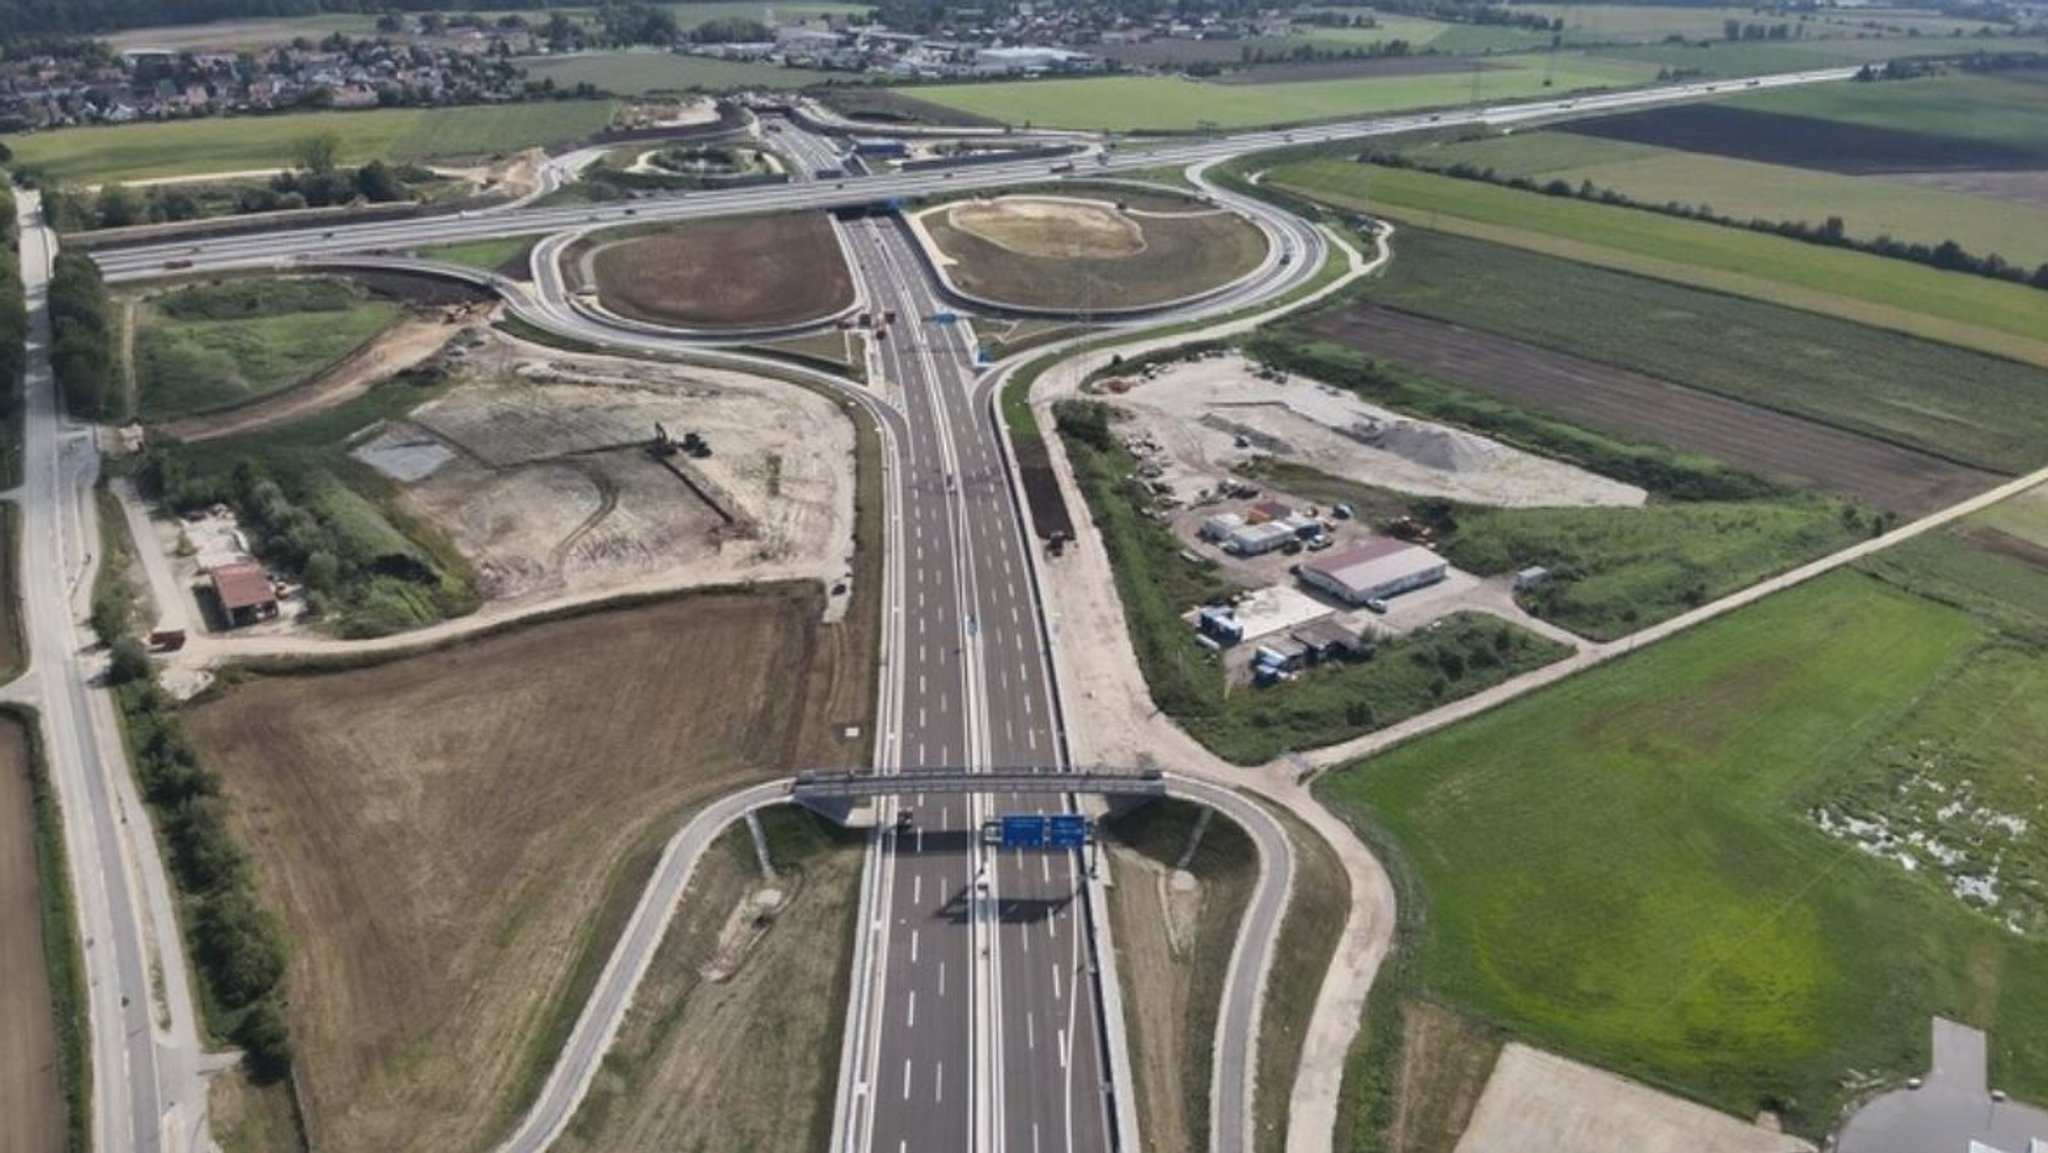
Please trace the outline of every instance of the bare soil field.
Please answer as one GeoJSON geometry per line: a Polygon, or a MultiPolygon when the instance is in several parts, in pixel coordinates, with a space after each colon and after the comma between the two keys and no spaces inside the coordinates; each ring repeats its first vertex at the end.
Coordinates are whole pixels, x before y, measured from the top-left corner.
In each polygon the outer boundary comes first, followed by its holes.
{"type": "Polygon", "coordinates": [[[1169,210],[1081,197],[1013,196],[940,205],[910,218],[914,229],[958,290],[1009,306],[1077,311],[1140,307],[1175,300],[1226,284],[1256,269],[1268,250],[1263,234],[1235,213],[1192,203],[1169,210]]]}
{"type": "Polygon", "coordinates": [[[60,1153],[67,1145],[66,1105],[62,1089],[53,1008],[44,951],[39,870],[33,814],[32,769],[27,734],[18,722],[0,716],[0,923],[8,927],[0,936],[0,1149],[25,1153],[60,1153]]]}
{"type": "Polygon", "coordinates": [[[1356,304],[1307,323],[1310,332],[1493,396],[1543,409],[1592,428],[1707,455],[1741,468],[1850,496],[1876,507],[1910,515],[1933,511],[1993,486],[1996,476],[1923,453],[1804,419],[1570,355],[1369,304],[1356,304]]]}
{"type": "Polygon", "coordinates": [[[764,812],[775,876],[764,880],[747,830],[736,825],[707,855],[684,898],[683,913],[664,939],[584,1105],[557,1148],[566,1151],[774,1150],[823,1148],[828,1145],[865,840],[858,834],[820,835],[815,819],[791,809],[764,812]],[[791,838],[811,842],[783,850],[791,838]]]}
{"type": "Polygon", "coordinates": [[[476,568],[481,595],[500,603],[632,586],[657,577],[671,585],[805,577],[831,583],[846,575],[852,550],[854,433],[839,406],[823,397],[780,382],[709,370],[522,349],[524,358],[500,371],[487,350],[472,361],[479,369],[467,382],[358,444],[355,456],[400,482],[407,508],[443,528],[476,568]],[[693,431],[710,443],[711,456],[658,458],[647,450],[658,423],[676,440],[693,431]]]}
{"type": "Polygon", "coordinates": [[[1499,1038],[1454,1012],[1427,1001],[1411,998],[1400,1003],[1401,1054],[1394,1072],[1393,1109],[1383,1138],[1390,1153],[1450,1153],[1465,1130],[1500,1053],[1499,1038]]]}
{"type": "Polygon", "coordinates": [[[1734,1118],[1594,1068],[1512,1042],[1502,1052],[1456,1153],[1812,1153],[1811,1143],[1734,1118]]]}
{"type": "Polygon", "coordinates": [[[1425,55],[1324,61],[1296,64],[1260,64],[1229,71],[1216,78],[1217,83],[1228,85],[1249,85],[1376,77],[1410,77],[1451,73],[1470,74],[1475,71],[1498,70],[1501,66],[1454,55],[1425,55]]]}
{"type": "Polygon", "coordinates": [[[347,671],[253,676],[205,699],[187,714],[194,741],[222,778],[236,837],[254,857],[262,901],[283,919],[292,943],[289,1011],[310,1141],[322,1150],[461,1150],[488,1147],[535,1090],[665,841],[683,816],[714,796],[800,764],[861,764],[873,689],[872,633],[819,625],[821,594],[811,585],[705,594],[509,631],[440,651],[347,671]]]}
{"type": "Polygon", "coordinates": [[[1560,132],[1667,147],[1691,152],[1854,175],[1903,172],[2022,170],[2038,167],[2039,156],[2027,150],[2000,144],[1714,104],[1686,104],[1657,109],[1568,122],[1555,126],[1560,132]]]}
{"type": "Polygon", "coordinates": [[[1977,170],[1924,173],[1901,173],[1889,175],[1885,178],[1961,193],[2034,207],[2048,208],[2048,170],[2016,171],[1993,171],[1977,170]]]}
{"type": "Polygon", "coordinates": [[[625,239],[602,241],[586,258],[604,308],[633,319],[688,328],[738,328],[792,324],[824,318],[850,305],[855,298],[852,279],[828,217],[821,212],[790,215],[742,217],[684,223],[625,239]]]}
{"type": "Polygon", "coordinates": [[[1105,398],[1137,416],[1145,433],[1164,450],[1162,481],[1185,497],[1210,488],[1254,458],[1269,457],[1312,467],[1321,472],[1381,488],[1498,507],[1585,506],[1637,506],[1646,500],[1645,491],[1566,463],[1524,452],[1478,435],[1408,418],[1365,402],[1351,392],[1296,375],[1281,383],[1258,379],[1251,364],[1239,355],[1179,362],[1149,380],[1134,378],[1105,382],[1105,398]]]}

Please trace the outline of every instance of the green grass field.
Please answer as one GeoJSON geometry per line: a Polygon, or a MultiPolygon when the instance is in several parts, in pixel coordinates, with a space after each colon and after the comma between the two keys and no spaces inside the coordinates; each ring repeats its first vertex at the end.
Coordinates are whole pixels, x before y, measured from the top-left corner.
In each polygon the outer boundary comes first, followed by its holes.
{"type": "Polygon", "coordinates": [[[1974,523],[1981,524],[2041,547],[2048,548],[2048,490],[2034,489],[1984,510],[1971,518],[1974,523]]]}
{"type": "Polygon", "coordinates": [[[1774,1108],[1793,1130],[1812,1137],[1835,1121],[1851,1074],[1902,1077],[1924,1071],[1928,1015],[1938,1012],[1992,1029],[1995,1083],[2024,1098],[2048,1093],[2048,951],[1962,904],[1941,883],[1822,834],[1808,812],[1853,770],[1986,640],[1971,617],[1850,572],[1826,578],[1321,781],[1319,795],[1388,850],[1408,898],[1402,909],[1409,971],[1421,992],[1540,1044],[1745,1115],[1774,1108]]]}
{"type": "Polygon", "coordinates": [[[294,143],[314,134],[334,133],[341,141],[340,162],[352,165],[374,159],[422,163],[473,159],[580,138],[609,124],[617,108],[611,101],[566,101],[511,105],[305,113],[255,117],[218,117],[197,120],[69,129],[5,138],[20,167],[34,168],[56,183],[96,183],[108,180],[135,180],[281,167],[291,164],[294,143]]]}
{"type": "Polygon", "coordinates": [[[405,309],[391,301],[374,298],[343,282],[328,280],[248,280],[190,286],[147,301],[139,310],[135,354],[140,416],[157,419],[245,403],[306,382],[402,318],[405,309]]]}
{"type": "MultiPolygon", "coordinates": [[[[1122,131],[1188,131],[1210,124],[1225,129],[1329,120],[1404,109],[1462,104],[1473,99],[1473,76],[1463,71],[1431,75],[1346,79],[1253,85],[1219,85],[1165,76],[1129,76],[922,87],[908,90],[919,99],[1017,125],[1122,131]]],[[[1565,55],[1557,59],[1552,88],[1542,86],[1546,64],[1540,57],[1517,57],[1508,66],[1481,72],[1480,100],[1504,100],[1598,87],[1623,87],[1651,80],[1656,69],[1629,62],[1565,55]]]]}
{"type": "Polygon", "coordinates": [[[1842,216],[1848,236],[1869,241],[1881,235],[1932,246],[1950,238],[1975,254],[1996,253],[2029,270],[2048,259],[2048,210],[1868,176],[1853,176],[1726,158],[1566,133],[1534,132],[1422,150],[1416,154],[1433,165],[1463,162],[1494,168],[1503,174],[1565,180],[1574,185],[1586,180],[1644,203],[1702,205],[1734,219],[1799,220],[1819,224],[1831,216],[1842,216]]]}
{"type": "Polygon", "coordinates": [[[1730,101],[1740,107],[2017,147],[2028,150],[2048,166],[2048,117],[2042,116],[2040,85],[1993,75],[1949,74],[1901,82],[1802,86],[1742,96],[1730,101]]]}
{"type": "Polygon", "coordinates": [[[1900,54],[1899,41],[1843,41],[1808,43],[1798,42],[1754,42],[1687,45],[1639,44],[1597,50],[1599,56],[1633,61],[1676,70],[1696,71],[1705,76],[1739,77],[1834,67],[1849,59],[1869,58],[1845,55],[1850,46],[1862,46],[1869,55],[1881,59],[1900,54]]]}
{"type": "Polygon", "coordinates": [[[1997,471],[2024,472],[2048,460],[2048,372],[1875,328],[1454,236],[1411,231],[1396,238],[1402,257],[1365,290],[1377,302],[1609,363],[1915,446],[1997,471]]]}
{"type": "MultiPolygon", "coordinates": [[[[515,262],[522,262],[536,242],[533,237],[506,237],[422,249],[419,254],[422,258],[444,261],[478,269],[503,272],[516,267],[515,262]]],[[[521,266],[518,271],[523,279],[525,270],[521,266]]]]}
{"type": "Polygon", "coordinates": [[[551,79],[561,88],[587,82],[604,91],[625,97],[659,91],[722,91],[738,89],[794,89],[832,80],[835,74],[763,63],[732,61],[660,51],[611,51],[552,57],[521,58],[517,62],[535,80],[551,79]]]}
{"type": "Polygon", "coordinates": [[[2048,336],[2042,327],[2043,295],[2038,289],[1721,226],[1412,171],[1381,168],[1338,160],[1316,160],[1277,167],[1268,178],[1279,187],[1340,207],[1384,214],[1401,222],[1810,311],[1921,336],[2048,367],[2048,336]]]}

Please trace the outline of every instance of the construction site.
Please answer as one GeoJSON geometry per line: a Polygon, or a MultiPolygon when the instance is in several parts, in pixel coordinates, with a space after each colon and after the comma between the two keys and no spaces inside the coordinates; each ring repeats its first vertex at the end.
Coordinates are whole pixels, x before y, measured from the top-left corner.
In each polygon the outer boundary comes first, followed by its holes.
{"type": "Polygon", "coordinates": [[[630,590],[650,580],[669,587],[794,578],[818,580],[837,589],[833,608],[841,607],[851,562],[854,434],[838,403],[792,385],[729,373],[552,353],[481,369],[454,391],[359,437],[351,455],[401,485],[405,506],[445,530],[478,571],[479,590],[487,602],[521,602],[561,595],[630,590]]]}
{"type": "Polygon", "coordinates": [[[1337,487],[1495,507],[1588,506],[1635,507],[1646,501],[1645,490],[1464,431],[1395,414],[1330,385],[1270,369],[1231,352],[1216,351],[1095,381],[1086,389],[1130,418],[1115,425],[1136,466],[1133,478],[1151,492],[1153,514],[1172,530],[1190,559],[1208,561],[1238,590],[1227,605],[1189,606],[1185,618],[1238,684],[1274,685],[1326,660],[1370,660],[1376,641],[1430,627],[1453,613],[1476,611],[1507,620],[1567,645],[1579,639],[1526,613],[1514,593],[1544,578],[1534,570],[1486,579],[1454,568],[1436,552],[1432,528],[1408,516],[1375,518],[1376,509],[1284,490],[1267,477],[1276,462],[1337,487]]]}

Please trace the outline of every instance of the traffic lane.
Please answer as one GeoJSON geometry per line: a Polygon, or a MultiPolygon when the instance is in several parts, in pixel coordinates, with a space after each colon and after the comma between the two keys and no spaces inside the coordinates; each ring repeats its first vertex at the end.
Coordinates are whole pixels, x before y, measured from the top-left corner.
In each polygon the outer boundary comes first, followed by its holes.
{"type": "MultiPolygon", "coordinates": [[[[998,945],[1002,955],[1002,1003],[1005,1020],[1003,1073],[1006,1099],[1022,1105],[1005,1111],[1005,1135],[1016,1147],[1085,1152],[1108,1148],[1109,1129],[1095,1024],[1097,1017],[1090,971],[1091,955],[1081,903],[1082,872],[1072,851],[1013,849],[997,853],[998,945]]],[[[1009,796],[1000,802],[1004,812],[1048,814],[1067,811],[1063,799],[1009,796]]]]}
{"type": "Polygon", "coordinates": [[[880,1037],[871,1086],[874,1124],[871,1148],[885,1150],[944,1150],[969,1148],[972,1130],[971,974],[972,944],[966,925],[972,910],[972,834],[967,797],[912,797],[903,802],[914,813],[910,826],[893,828],[884,845],[896,872],[889,916],[889,938],[880,1037]]]}

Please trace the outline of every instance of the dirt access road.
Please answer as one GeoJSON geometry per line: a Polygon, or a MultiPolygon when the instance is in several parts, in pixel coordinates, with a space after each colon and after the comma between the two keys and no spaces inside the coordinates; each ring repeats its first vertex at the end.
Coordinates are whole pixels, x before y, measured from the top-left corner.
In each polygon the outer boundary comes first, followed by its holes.
{"type": "Polygon", "coordinates": [[[1588,427],[1712,457],[1746,470],[1819,487],[1907,516],[1922,515],[1984,491],[2002,479],[1993,474],[1809,420],[1589,360],[1371,304],[1357,303],[1316,318],[1303,327],[1310,333],[1495,397],[1555,414],[1588,427]]]}

